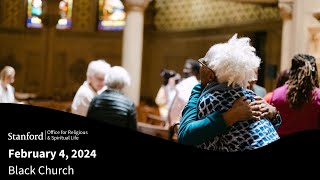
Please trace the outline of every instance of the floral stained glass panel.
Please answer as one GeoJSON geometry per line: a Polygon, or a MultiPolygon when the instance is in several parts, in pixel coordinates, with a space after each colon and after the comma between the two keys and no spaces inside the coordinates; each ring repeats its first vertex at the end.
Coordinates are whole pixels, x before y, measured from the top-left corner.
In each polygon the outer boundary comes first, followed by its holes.
{"type": "Polygon", "coordinates": [[[56,26],[57,29],[69,29],[71,28],[72,20],[72,10],[73,0],[61,0],[59,4],[59,10],[60,18],[56,26]]]}
{"type": "Polygon", "coordinates": [[[27,6],[27,27],[30,28],[42,28],[43,25],[42,22],[41,16],[43,12],[42,13],[43,7],[42,0],[28,0],[27,3],[28,3],[27,6]]]}
{"type": "Polygon", "coordinates": [[[118,30],[122,30],[125,24],[125,20],[126,14],[124,10],[124,6],[122,2],[119,0],[99,0],[99,10],[98,29],[101,30],[111,30],[109,31],[118,30]]]}

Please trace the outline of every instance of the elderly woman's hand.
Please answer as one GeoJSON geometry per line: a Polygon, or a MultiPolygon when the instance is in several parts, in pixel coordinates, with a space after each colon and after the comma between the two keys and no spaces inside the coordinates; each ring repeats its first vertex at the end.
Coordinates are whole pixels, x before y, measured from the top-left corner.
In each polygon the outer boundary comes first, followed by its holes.
{"type": "Polygon", "coordinates": [[[267,117],[271,119],[275,118],[277,111],[275,107],[269,104],[262,98],[258,96],[256,96],[254,102],[252,102],[249,104],[254,115],[255,113],[256,117],[259,117],[259,119],[265,118],[267,117]]]}
{"type": "Polygon", "coordinates": [[[243,121],[251,119],[258,119],[257,116],[258,115],[253,114],[253,110],[252,112],[250,105],[249,107],[249,102],[246,101],[245,102],[243,96],[235,101],[232,107],[226,112],[222,114],[224,120],[227,125],[227,126],[231,126],[235,123],[239,121],[243,121]]]}
{"type": "Polygon", "coordinates": [[[232,107],[226,112],[222,114],[223,117],[227,126],[231,126],[235,123],[239,121],[245,121],[250,119],[254,119],[259,120],[267,117],[268,118],[272,119],[276,117],[277,112],[276,108],[269,104],[262,98],[258,96],[256,96],[254,102],[252,102],[244,101],[243,97],[236,100],[232,107]]]}

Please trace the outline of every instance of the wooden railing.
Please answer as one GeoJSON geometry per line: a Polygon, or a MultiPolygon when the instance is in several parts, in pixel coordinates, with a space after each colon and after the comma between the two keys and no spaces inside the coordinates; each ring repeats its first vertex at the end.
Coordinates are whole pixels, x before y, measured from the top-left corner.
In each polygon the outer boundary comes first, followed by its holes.
{"type": "Polygon", "coordinates": [[[146,104],[142,103],[141,102],[138,108],[137,106],[138,120],[138,131],[147,134],[169,140],[177,142],[176,131],[177,133],[177,127],[179,126],[175,126],[174,128],[171,128],[169,123],[168,120],[161,117],[159,111],[158,107],[154,106],[150,106],[146,104]]]}

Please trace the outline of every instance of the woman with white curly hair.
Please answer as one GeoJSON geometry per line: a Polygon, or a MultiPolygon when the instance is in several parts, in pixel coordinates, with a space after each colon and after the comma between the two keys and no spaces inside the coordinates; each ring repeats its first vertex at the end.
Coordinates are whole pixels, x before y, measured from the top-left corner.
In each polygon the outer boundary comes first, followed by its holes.
{"type": "MultiPolygon", "coordinates": [[[[249,86],[249,82],[256,80],[256,69],[259,67],[261,59],[255,55],[255,47],[249,46],[250,39],[245,37],[237,39],[237,33],[226,43],[217,44],[211,47],[204,58],[199,59],[201,66],[200,73],[201,85],[197,85],[193,90],[193,97],[190,98],[190,101],[196,101],[197,115],[197,120],[201,120],[217,112],[223,113],[232,108],[237,99],[250,101],[252,109],[252,116],[238,120],[238,122],[232,121],[225,121],[225,124],[220,123],[220,132],[212,132],[212,137],[202,137],[201,143],[195,144],[198,148],[217,151],[229,152],[251,150],[262,147],[279,139],[276,129],[281,122],[281,118],[274,108],[266,103],[252,91],[246,88],[249,86]]],[[[193,123],[186,118],[190,115],[188,112],[188,107],[186,106],[182,114],[182,118],[178,134],[181,143],[186,133],[182,131],[189,131],[187,126],[193,123]]],[[[213,123],[217,123],[212,119],[213,123]]],[[[199,127],[196,131],[200,131],[199,127]]]]}

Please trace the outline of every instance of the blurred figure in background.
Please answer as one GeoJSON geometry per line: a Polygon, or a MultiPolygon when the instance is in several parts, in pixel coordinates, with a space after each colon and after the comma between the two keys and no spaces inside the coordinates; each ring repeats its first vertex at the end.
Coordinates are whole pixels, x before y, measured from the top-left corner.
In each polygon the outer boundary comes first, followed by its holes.
{"type": "Polygon", "coordinates": [[[187,103],[191,94],[191,92],[194,86],[199,83],[199,78],[200,74],[199,73],[200,69],[200,65],[196,60],[192,59],[187,59],[185,62],[184,68],[183,69],[184,79],[176,85],[176,88],[177,92],[172,104],[171,109],[170,107],[168,119],[170,124],[168,125],[172,126],[176,123],[180,122],[181,117],[181,113],[184,107],[187,103]]]}
{"type": "Polygon", "coordinates": [[[105,60],[96,60],[89,63],[87,71],[87,79],[81,86],[78,90],[73,100],[71,107],[71,112],[79,115],[86,116],[88,109],[90,103],[93,98],[98,95],[101,91],[106,89],[105,85],[104,84],[105,77],[107,76],[109,71],[111,67],[105,60]]]}
{"type": "Polygon", "coordinates": [[[264,97],[267,93],[266,89],[264,87],[260,86],[255,83],[253,85],[253,90],[256,94],[257,96],[264,97]]]}
{"type": "Polygon", "coordinates": [[[318,72],[316,64],[316,61],[314,57],[306,54],[298,54],[293,57],[292,61],[292,65],[289,72],[289,78],[288,83],[274,90],[271,102],[279,111],[281,115],[282,119],[282,125],[279,127],[278,132],[280,136],[285,136],[297,132],[305,130],[318,129],[320,128],[320,93],[318,77],[318,72]]]}
{"type": "MultiPolygon", "coordinates": [[[[275,89],[284,85],[287,81],[289,77],[289,70],[283,70],[279,75],[276,81],[276,85],[275,89]]],[[[273,94],[273,91],[272,91],[268,93],[264,96],[265,101],[270,104],[271,103],[271,99],[273,94]]]]}
{"type": "Polygon", "coordinates": [[[267,93],[266,89],[263,87],[256,84],[256,83],[258,79],[258,68],[256,68],[255,73],[256,73],[255,76],[255,80],[249,82],[249,86],[248,88],[254,92],[257,96],[264,97],[267,93]]]}
{"type": "Polygon", "coordinates": [[[87,117],[95,119],[100,121],[105,122],[122,127],[129,128],[133,130],[137,130],[136,109],[134,102],[127,97],[123,94],[123,90],[126,86],[130,86],[131,80],[129,75],[127,71],[122,67],[118,66],[115,66],[111,68],[109,75],[106,78],[106,86],[109,88],[103,92],[99,95],[94,98],[90,104],[88,112],[87,117]]]}
{"type": "Polygon", "coordinates": [[[187,102],[188,101],[191,94],[192,89],[198,82],[199,84],[199,77],[200,65],[196,60],[192,59],[187,59],[184,66],[183,70],[183,74],[184,76],[181,82],[177,84],[177,86],[176,87],[178,92],[177,96],[185,102],[187,102]]]}
{"type": "Polygon", "coordinates": [[[180,80],[181,78],[179,73],[177,73],[173,70],[162,69],[160,75],[163,79],[163,82],[157,94],[155,101],[159,108],[161,118],[165,119],[165,121],[168,117],[168,113],[169,109],[171,106],[174,98],[176,94],[176,85],[180,80]]]}
{"type": "Polygon", "coordinates": [[[13,67],[9,66],[5,66],[1,71],[0,76],[0,84],[1,82],[0,89],[0,103],[16,103],[15,94],[14,96],[15,91],[14,87],[10,84],[14,83],[15,79],[15,71],[13,67]]]}

